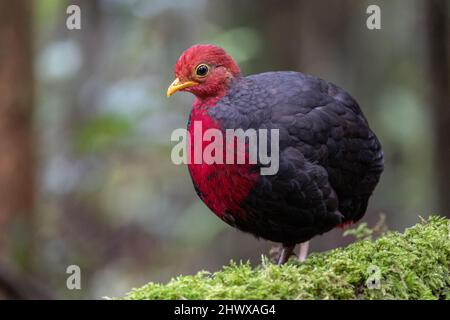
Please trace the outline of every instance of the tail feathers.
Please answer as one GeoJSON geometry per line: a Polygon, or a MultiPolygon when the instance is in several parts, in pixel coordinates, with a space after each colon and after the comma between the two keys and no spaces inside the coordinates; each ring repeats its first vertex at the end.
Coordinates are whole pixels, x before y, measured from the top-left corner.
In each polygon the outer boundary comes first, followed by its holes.
{"type": "Polygon", "coordinates": [[[346,226],[352,223],[359,221],[364,215],[367,209],[369,196],[358,196],[356,197],[340,199],[339,207],[339,211],[341,212],[344,217],[343,221],[339,226],[346,226]]]}

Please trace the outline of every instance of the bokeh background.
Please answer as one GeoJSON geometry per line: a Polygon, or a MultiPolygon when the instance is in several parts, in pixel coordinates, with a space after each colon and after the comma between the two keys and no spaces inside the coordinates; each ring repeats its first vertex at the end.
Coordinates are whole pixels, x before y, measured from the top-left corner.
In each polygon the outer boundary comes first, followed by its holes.
{"type": "MultiPolygon", "coordinates": [[[[450,215],[450,187],[449,23],[449,1],[430,0],[342,1],[268,0],[252,1],[72,0],[0,0],[0,298],[100,298],[104,296],[118,296],[149,281],[164,282],[179,274],[191,274],[203,269],[214,271],[231,260],[250,260],[256,265],[273,245],[234,230],[215,217],[196,196],[186,167],[172,165],[170,134],[174,129],[185,127],[193,97],[187,94],[178,94],[169,99],[165,97],[166,88],[173,78],[173,65],[183,50],[194,43],[214,43],[222,46],[237,60],[245,74],[276,70],[296,70],[320,76],[346,89],[358,100],[385,149],[386,168],[364,220],[372,226],[383,212],[390,230],[402,230],[431,214],[450,215]],[[66,267],[73,264],[80,266],[82,273],[82,290],[66,289],[66,267]],[[66,9],[70,3],[81,7],[82,30],[68,30],[66,9]],[[381,7],[381,30],[368,30],[366,9],[372,3],[381,7]]],[[[337,230],[312,240],[311,251],[321,251],[345,245],[352,241],[337,230]]]]}

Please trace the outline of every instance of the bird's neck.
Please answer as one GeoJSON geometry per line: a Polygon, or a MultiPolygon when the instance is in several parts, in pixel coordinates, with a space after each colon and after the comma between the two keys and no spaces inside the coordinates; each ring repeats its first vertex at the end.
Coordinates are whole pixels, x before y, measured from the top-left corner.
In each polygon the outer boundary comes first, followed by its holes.
{"type": "Polygon", "coordinates": [[[217,105],[217,102],[224,97],[226,93],[225,93],[221,95],[220,95],[205,97],[201,97],[203,98],[196,97],[196,98],[193,104],[193,109],[208,109],[213,107],[217,105]]]}
{"type": "Polygon", "coordinates": [[[231,77],[233,78],[229,78],[225,85],[222,85],[219,90],[216,91],[214,95],[205,95],[207,96],[196,95],[196,98],[194,102],[193,107],[195,109],[199,108],[200,109],[208,109],[213,107],[216,106],[218,101],[220,100],[229,93],[232,83],[236,81],[239,78],[237,78],[231,77]]]}

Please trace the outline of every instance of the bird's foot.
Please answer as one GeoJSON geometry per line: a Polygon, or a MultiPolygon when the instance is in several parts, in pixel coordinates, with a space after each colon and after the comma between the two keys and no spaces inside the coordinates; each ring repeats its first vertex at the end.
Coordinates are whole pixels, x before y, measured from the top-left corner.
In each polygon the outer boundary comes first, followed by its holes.
{"type": "Polygon", "coordinates": [[[309,246],[309,241],[307,241],[300,244],[300,248],[298,258],[299,261],[301,262],[305,261],[308,254],[309,246]]]}
{"type": "Polygon", "coordinates": [[[281,265],[287,262],[292,254],[295,247],[295,245],[283,245],[278,261],[278,265],[281,265]]]}
{"type": "Polygon", "coordinates": [[[274,246],[270,248],[269,254],[269,258],[272,263],[277,264],[278,262],[279,257],[281,253],[282,247],[278,246],[274,246]]]}

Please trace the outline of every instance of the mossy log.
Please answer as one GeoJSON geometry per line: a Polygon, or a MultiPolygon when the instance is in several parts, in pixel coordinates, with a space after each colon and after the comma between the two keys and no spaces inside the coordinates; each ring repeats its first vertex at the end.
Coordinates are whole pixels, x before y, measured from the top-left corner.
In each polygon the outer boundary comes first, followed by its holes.
{"type": "Polygon", "coordinates": [[[231,263],[220,271],[213,273],[202,271],[192,276],[178,276],[166,284],[150,283],[140,288],[134,289],[123,298],[132,300],[141,299],[450,299],[450,221],[441,217],[432,217],[406,229],[403,234],[396,232],[389,232],[375,241],[363,240],[354,243],[344,248],[340,248],[323,253],[311,254],[305,262],[300,263],[293,259],[281,267],[273,264],[263,257],[261,265],[254,268],[248,263],[231,263]]]}

